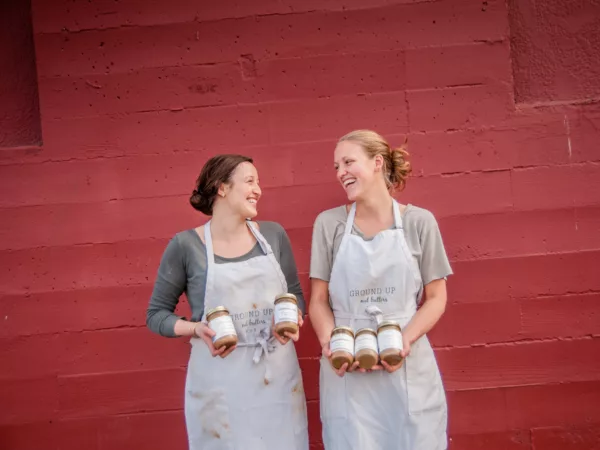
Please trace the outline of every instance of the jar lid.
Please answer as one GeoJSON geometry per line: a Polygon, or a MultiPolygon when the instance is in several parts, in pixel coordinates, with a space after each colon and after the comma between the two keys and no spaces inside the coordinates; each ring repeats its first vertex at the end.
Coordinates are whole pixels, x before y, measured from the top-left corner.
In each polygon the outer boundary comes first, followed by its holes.
{"type": "Polygon", "coordinates": [[[381,322],[378,326],[378,330],[383,327],[387,326],[391,326],[396,327],[400,330],[401,329],[400,325],[396,322],[392,321],[383,321],[385,322],[381,322]]]}
{"type": "Polygon", "coordinates": [[[206,317],[218,312],[224,312],[229,313],[228,309],[226,307],[222,306],[219,306],[212,309],[211,309],[206,313],[206,317]]]}
{"type": "Polygon", "coordinates": [[[357,336],[362,333],[370,333],[374,335],[376,335],[376,331],[371,328],[365,327],[367,328],[362,328],[358,330],[357,329],[356,336],[357,336]]]}
{"type": "Polygon", "coordinates": [[[297,302],[297,298],[294,294],[288,293],[282,293],[284,294],[280,294],[275,297],[275,303],[283,299],[288,299],[294,301],[296,304],[297,302]]]}
{"type": "Polygon", "coordinates": [[[354,336],[354,332],[353,332],[352,328],[345,326],[338,326],[333,329],[331,334],[333,335],[334,334],[338,332],[345,332],[350,334],[353,336],[354,336]]]}

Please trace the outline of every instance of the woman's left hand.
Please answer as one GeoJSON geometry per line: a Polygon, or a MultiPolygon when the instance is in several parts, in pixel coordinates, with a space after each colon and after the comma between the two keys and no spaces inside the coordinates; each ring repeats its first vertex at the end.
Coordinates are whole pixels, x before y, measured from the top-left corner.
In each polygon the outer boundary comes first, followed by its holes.
{"type": "Polygon", "coordinates": [[[350,372],[354,371],[358,371],[360,373],[368,373],[370,372],[384,370],[384,368],[382,365],[378,364],[373,365],[372,367],[368,369],[364,369],[359,367],[359,361],[355,360],[349,371],[350,372]]]}
{"type": "Polygon", "coordinates": [[[402,334],[403,346],[403,348],[400,353],[403,358],[405,358],[409,356],[411,351],[411,343],[410,341],[405,334],[402,334]]]}
{"type": "Polygon", "coordinates": [[[275,331],[274,322],[274,315],[272,321],[272,332],[276,339],[283,345],[287,344],[291,338],[296,343],[299,339],[300,333],[300,329],[303,325],[303,319],[301,311],[299,309],[298,314],[298,331],[295,333],[291,333],[286,331],[283,336],[279,334],[275,331]]]}
{"type": "Polygon", "coordinates": [[[401,368],[404,362],[405,358],[409,356],[411,351],[411,345],[409,340],[404,334],[402,335],[403,341],[403,348],[400,352],[400,356],[402,356],[402,360],[396,365],[390,365],[384,361],[381,361],[382,366],[388,373],[392,373],[396,371],[401,368]]]}

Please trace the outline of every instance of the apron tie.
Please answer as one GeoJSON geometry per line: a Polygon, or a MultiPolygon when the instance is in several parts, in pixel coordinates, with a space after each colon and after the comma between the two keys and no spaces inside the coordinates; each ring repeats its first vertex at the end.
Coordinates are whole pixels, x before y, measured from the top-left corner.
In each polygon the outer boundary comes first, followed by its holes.
{"type": "Polygon", "coordinates": [[[351,314],[344,312],[334,312],[334,319],[337,326],[339,319],[348,320],[351,328],[354,329],[356,320],[373,320],[378,327],[384,320],[384,319],[396,322],[402,326],[405,326],[412,318],[415,312],[387,313],[383,313],[381,309],[374,305],[370,305],[365,308],[365,314],[351,314]]]}
{"type": "Polygon", "coordinates": [[[370,305],[366,307],[365,312],[375,320],[377,324],[378,327],[381,322],[382,322],[383,318],[383,314],[382,310],[378,307],[374,305],[370,305]]]}
{"type": "Polygon", "coordinates": [[[258,364],[264,354],[265,360],[265,379],[270,381],[270,374],[269,365],[267,361],[269,353],[275,352],[276,346],[274,342],[275,338],[270,335],[270,328],[264,328],[260,330],[258,339],[254,342],[239,343],[237,347],[256,347],[253,357],[253,363],[258,364]]]}

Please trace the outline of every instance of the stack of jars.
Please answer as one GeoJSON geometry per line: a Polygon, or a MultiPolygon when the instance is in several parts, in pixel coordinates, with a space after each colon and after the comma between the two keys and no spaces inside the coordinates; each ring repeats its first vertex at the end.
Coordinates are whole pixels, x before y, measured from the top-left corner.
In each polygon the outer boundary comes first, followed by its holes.
{"type": "Polygon", "coordinates": [[[339,369],[346,363],[350,366],[356,359],[361,369],[370,369],[381,360],[390,365],[398,365],[402,360],[401,351],[403,347],[400,324],[390,321],[384,321],[379,324],[376,331],[370,328],[364,328],[357,330],[355,334],[351,328],[342,326],[334,328],[331,334],[330,345],[332,364],[334,368],[339,369]]]}

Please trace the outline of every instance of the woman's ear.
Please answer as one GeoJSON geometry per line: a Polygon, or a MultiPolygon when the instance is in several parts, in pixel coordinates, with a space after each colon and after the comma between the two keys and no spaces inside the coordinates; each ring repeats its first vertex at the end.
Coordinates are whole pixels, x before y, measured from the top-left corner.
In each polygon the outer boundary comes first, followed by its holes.
{"type": "Polygon", "coordinates": [[[383,156],[378,154],[377,156],[376,154],[374,158],[375,162],[375,171],[377,172],[381,172],[383,169],[384,165],[384,161],[383,156]]]}
{"type": "Polygon", "coordinates": [[[225,183],[222,183],[219,188],[218,191],[218,196],[223,197],[225,197],[226,196],[228,192],[230,187],[225,183]]]}

